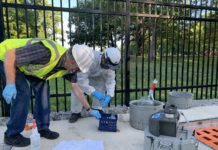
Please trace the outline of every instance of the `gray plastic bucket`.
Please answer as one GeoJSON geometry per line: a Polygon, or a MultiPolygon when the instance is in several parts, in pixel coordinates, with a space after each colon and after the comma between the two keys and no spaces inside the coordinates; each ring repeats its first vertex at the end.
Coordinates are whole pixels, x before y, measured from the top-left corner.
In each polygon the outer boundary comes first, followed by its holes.
{"type": "Polygon", "coordinates": [[[136,100],[130,101],[130,124],[133,128],[141,130],[145,131],[144,130],[147,125],[148,127],[148,123],[150,115],[151,115],[163,109],[163,107],[164,103],[155,100],[153,104],[152,105],[145,100],[143,99],[139,99],[141,100],[136,100]]]}
{"type": "Polygon", "coordinates": [[[169,92],[169,98],[166,104],[167,106],[171,105],[175,105],[178,109],[186,109],[191,107],[192,105],[193,94],[189,92],[182,92],[172,91],[174,92],[169,92]]]}

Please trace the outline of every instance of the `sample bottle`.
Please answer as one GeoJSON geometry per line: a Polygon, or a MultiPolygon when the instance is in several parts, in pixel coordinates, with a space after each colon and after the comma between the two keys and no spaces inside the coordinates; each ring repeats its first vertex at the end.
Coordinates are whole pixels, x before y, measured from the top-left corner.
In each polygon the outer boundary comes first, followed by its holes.
{"type": "Polygon", "coordinates": [[[156,79],[155,78],[149,90],[148,99],[150,99],[154,100],[153,94],[157,84],[158,83],[156,79]]]}
{"type": "Polygon", "coordinates": [[[31,150],[40,150],[40,134],[38,132],[36,122],[34,118],[33,120],[33,124],[32,133],[30,137],[31,143],[31,150]]]}

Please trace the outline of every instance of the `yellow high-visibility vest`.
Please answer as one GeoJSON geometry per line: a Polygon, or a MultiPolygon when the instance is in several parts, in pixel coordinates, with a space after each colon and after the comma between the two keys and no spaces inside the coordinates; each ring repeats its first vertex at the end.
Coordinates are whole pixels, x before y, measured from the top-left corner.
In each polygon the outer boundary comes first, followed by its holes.
{"type": "Polygon", "coordinates": [[[66,70],[61,70],[49,76],[47,76],[48,73],[53,70],[53,69],[57,64],[59,61],[61,57],[61,56],[68,50],[56,42],[51,40],[46,39],[34,38],[30,38],[28,39],[8,39],[0,43],[0,60],[4,61],[6,51],[13,49],[14,49],[28,45],[34,43],[40,42],[51,51],[51,55],[50,60],[47,64],[34,64],[24,65],[19,67],[20,71],[27,75],[31,75],[39,78],[42,79],[48,80],[52,78],[60,77],[64,75],[70,73],[66,70]]]}

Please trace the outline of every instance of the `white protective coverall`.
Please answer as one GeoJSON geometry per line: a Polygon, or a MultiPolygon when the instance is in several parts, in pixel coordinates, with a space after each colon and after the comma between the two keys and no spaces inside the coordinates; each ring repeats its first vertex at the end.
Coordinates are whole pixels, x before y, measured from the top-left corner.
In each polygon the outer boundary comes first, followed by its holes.
{"type": "MultiPolygon", "coordinates": [[[[110,69],[103,69],[100,64],[101,62],[101,57],[103,53],[104,52],[94,51],[94,61],[91,66],[88,73],[83,73],[81,72],[77,73],[77,82],[84,93],[88,94],[86,95],[91,95],[91,93],[95,91],[95,90],[103,93],[104,94],[108,95],[112,98],[114,95],[116,81],[115,80],[115,71],[114,71],[110,69]]],[[[81,103],[76,96],[72,90],[71,93],[71,112],[74,113],[80,113],[82,110],[82,105],[81,103]]],[[[99,109],[101,108],[101,105],[102,101],[100,101],[97,99],[93,97],[92,98],[92,108],[99,109]]]]}

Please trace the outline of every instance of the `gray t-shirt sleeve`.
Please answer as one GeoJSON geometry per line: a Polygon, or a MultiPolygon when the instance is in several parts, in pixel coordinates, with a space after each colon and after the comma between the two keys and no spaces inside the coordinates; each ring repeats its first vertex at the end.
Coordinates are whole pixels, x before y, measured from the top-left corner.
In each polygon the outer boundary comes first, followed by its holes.
{"type": "Polygon", "coordinates": [[[45,47],[41,42],[37,42],[39,43],[36,43],[21,47],[16,49],[15,51],[16,57],[16,62],[15,60],[16,66],[18,66],[33,64],[45,64],[49,62],[51,55],[51,54],[50,50],[45,47]]]}

